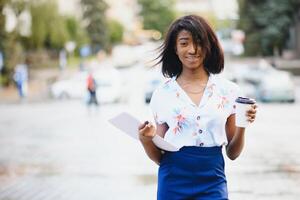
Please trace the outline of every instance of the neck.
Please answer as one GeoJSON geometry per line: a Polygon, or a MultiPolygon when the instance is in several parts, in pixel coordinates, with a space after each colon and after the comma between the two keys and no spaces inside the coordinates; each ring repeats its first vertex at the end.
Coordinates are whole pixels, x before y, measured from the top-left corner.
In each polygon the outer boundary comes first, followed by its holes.
{"type": "Polygon", "coordinates": [[[189,69],[183,68],[182,72],[178,78],[185,80],[194,81],[204,81],[204,82],[208,80],[208,76],[209,76],[206,71],[205,71],[203,67],[195,69],[189,69]]]}

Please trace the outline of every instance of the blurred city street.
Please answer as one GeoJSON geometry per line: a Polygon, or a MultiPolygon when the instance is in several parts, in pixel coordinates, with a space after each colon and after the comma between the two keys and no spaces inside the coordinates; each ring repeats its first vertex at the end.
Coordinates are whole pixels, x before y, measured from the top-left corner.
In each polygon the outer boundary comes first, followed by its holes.
{"type": "MultiPolygon", "coordinates": [[[[223,148],[230,200],[300,200],[300,117],[300,1],[267,0],[263,1],[223,0],[79,0],[0,0],[0,200],[156,200],[158,166],[148,158],[140,142],[133,139],[110,124],[108,120],[123,112],[129,112],[141,121],[154,121],[149,106],[154,90],[166,80],[161,74],[161,65],[174,67],[177,76],[177,69],[186,69],[192,73],[182,73],[185,78],[183,90],[198,99],[206,91],[204,71],[214,73],[220,69],[223,58],[219,52],[224,52],[224,69],[221,76],[237,84],[241,90],[240,96],[252,98],[258,102],[258,112],[255,123],[246,129],[246,142],[242,154],[234,161],[228,159],[223,148]]],[[[221,102],[218,107],[225,107],[227,91],[222,89],[220,93],[221,102]]],[[[207,123],[208,130],[219,122],[207,123]]],[[[187,118],[179,114],[176,120],[187,118]]],[[[176,129],[183,126],[177,120],[176,129]]]]}
{"type": "MultiPolygon", "coordinates": [[[[123,87],[128,98],[120,103],[108,104],[101,104],[98,109],[94,107],[88,108],[83,100],[70,100],[56,101],[52,100],[37,102],[11,103],[4,103],[0,105],[0,200],[97,200],[123,199],[134,200],[151,200],[156,199],[156,176],[158,167],[148,159],[140,143],[132,139],[109,124],[107,120],[123,111],[128,111],[141,120],[151,120],[151,115],[148,105],[144,103],[144,89],[147,72],[144,68],[135,68],[123,69],[122,74],[125,79],[123,87]]],[[[300,195],[300,162],[299,133],[300,128],[299,117],[300,106],[299,99],[300,85],[297,81],[297,100],[295,104],[277,103],[267,104],[259,103],[259,112],[256,122],[247,130],[246,145],[242,155],[235,161],[226,160],[226,168],[230,198],[232,200],[298,200],[300,195]]]]}

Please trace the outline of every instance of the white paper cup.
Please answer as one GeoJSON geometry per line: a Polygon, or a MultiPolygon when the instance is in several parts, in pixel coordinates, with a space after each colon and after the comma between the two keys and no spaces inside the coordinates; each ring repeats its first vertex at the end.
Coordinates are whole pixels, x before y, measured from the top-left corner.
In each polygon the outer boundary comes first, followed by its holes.
{"type": "Polygon", "coordinates": [[[250,98],[244,97],[238,97],[235,102],[236,102],[236,113],[235,117],[236,121],[236,126],[239,127],[243,127],[243,128],[247,127],[250,123],[247,119],[246,112],[248,110],[251,108],[251,105],[255,104],[255,100],[250,98]]]}

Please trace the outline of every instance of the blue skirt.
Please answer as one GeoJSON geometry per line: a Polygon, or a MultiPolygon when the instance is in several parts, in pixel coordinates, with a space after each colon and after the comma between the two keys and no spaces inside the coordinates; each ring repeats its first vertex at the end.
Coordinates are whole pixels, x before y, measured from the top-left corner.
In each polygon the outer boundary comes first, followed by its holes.
{"type": "Polygon", "coordinates": [[[224,160],[221,147],[201,147],[191,146],[189,147],[182,147],[178,152],[165,152],[162,156],[158,174],[158,184],[157,199],[160,200],[228,200],[227,181],[224,172],[224,160]]]}

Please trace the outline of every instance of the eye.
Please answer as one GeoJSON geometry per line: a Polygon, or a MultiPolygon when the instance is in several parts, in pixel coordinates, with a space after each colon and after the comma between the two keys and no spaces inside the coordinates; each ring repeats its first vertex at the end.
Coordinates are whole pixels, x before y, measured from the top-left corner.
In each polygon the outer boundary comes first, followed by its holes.
{"type": "Polygon", "coordinates": [[[182,46],[185,46],[189,43],[185,42],[180,42],[179,44],[182,46]]]}

